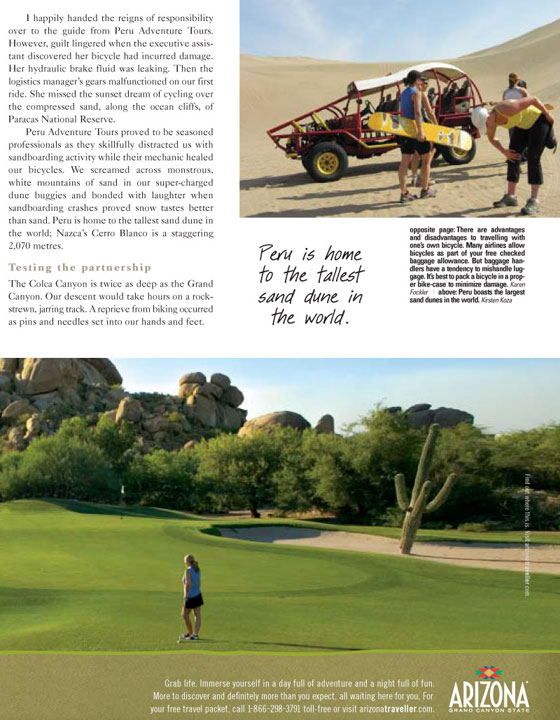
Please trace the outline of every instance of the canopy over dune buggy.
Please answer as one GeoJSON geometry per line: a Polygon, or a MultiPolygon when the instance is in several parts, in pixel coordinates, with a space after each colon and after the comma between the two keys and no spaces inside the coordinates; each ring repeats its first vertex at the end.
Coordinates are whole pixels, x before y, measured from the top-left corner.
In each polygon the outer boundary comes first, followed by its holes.
{"type": "Polygon", "coordinates": [[[469,163],[475,157],[478,132],[471,122],[470,113],[473,107],[482,103],[480,92],[471,78],[461,69],[449,64],[432,62],[420,64],[377,78],[349,83],[345,96],[303,114],[267,131],[269,136],[288,158],[300,159],[311,178],[319,183],[338,180],[346,171],[349,156],[364,159],[381,155],[398,147],[395,136],[372,131],[368,127],[368,118],[373,112],[400,113],[400,99],[407,73],[413,69],[418,70],[430,80],[427,96],[440,125],[461,128],[473,136],[472,148],[467,152],[448,147],[441,147],[441,154],[451,164],[457,165],[469,163]]]}

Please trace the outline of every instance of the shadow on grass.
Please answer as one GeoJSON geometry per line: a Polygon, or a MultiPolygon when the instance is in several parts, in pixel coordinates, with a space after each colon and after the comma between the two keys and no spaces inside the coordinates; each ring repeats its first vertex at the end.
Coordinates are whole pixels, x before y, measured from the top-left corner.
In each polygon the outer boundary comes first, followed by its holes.
{"type": "Polygon", "coordinates": [[[139,517],[163,519],[186,520],[200,519],[194,515],[190,515],[177,511],[163,509],[145,506],[121,506],[98,504],[75,500],[57,499],[48,498],[43,500],[44,502],[56,505],[70,511],[82,514],[99,515],[108,515],[126,517],[139,517]]]}
{"type": "MultiPolygon", "coordinates": [[[[255,646],[267,648],[296,648],[306,650],[315,650],[336,651],[340,652],[345,651],[361,651],[371,649],[366,647],[359,647],[327,646],[319,645],[278,642],[272,640],[267,642],[265,641],[240,641],[238,644],[245,650],[246,646],[249,647],[255,646]]],[[[189,649],[199,650],[211,645],[218,645],[222,646],[224,641],[202,637],[200,641],[192,642],[187,641],[178,643],[181,649],[189,649]]]]}
{"type": "Polygon", "coordinates": [[[321,529],[309,528],[286,524],[287,525],[276,524],[272,525],[264,523],[258,526],[221,526],[222,535],[231,539],[239,539],[252,542],[265,543],[273,543],[282,540],[304,539],[320,537],[322,533],[321,529]]]}
{"type": "Polygon", "coordinates": [[[364,647],[361,648],[353,647],[329,646],[287,643],[271,641],[269,642],[263,642],[256,641],[247,644],[259,646],[274,646],[292,648],[297,648],[338,651],[361,651],[371,649],[364,647]]]}

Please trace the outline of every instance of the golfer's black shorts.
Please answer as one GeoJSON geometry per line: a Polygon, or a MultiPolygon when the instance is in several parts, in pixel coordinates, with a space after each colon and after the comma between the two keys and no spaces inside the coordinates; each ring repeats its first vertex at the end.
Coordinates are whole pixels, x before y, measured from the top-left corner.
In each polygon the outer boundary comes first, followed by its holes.
{"type": "Polygon", "coordinates": [[[185,598],[184,605],[185,608],[192,609],[202,606],[204,604],[203,601],[202,594],[189,598],[185,598]]]}
{"type": "Polygon", "coordinates": [[[416,138],[400,137],[398,140],[402,155],[408,154],[412,155],[415,151],[421,156],[430,152],[432,147],[431,143],[427,141],[420,142],[416,138]]]}

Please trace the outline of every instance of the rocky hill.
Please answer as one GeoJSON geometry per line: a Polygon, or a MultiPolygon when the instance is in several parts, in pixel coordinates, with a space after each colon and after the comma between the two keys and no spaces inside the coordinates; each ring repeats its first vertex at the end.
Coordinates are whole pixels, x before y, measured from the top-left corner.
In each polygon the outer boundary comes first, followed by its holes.
{"type": "MultiPolygon", "coordinates": [[[[247,411],[241,408],[245,398],[242,392],[225,374],[216,373],[207,378],[203,372],[189,372],[180,377],[177,395],[154,393],[126,393],[122,386],[122,377],[113,363],[107,358],[0,358],[0,447],[10,450],[24,450],[34,437],[55,432],[63,418],[83,415],[93,424],[104,414],[118,423],[127,422],[133,425],[141,452],[149,452],[156,447],[170,450],[193,446],[196,442],[221,430],[236,433],[241,437],[257,432],[266,432],[278,427],[288,427],[303,431],[312,427],[306,418],[292,411],[273,412],[247,420],[247,411]]],[[[421,430],[436,421],[443,427],[452,427],[463,422],[473,424],[474,418],[470,413],[452,408],[433,408],[428,404],[417,404],[404,411],[410,426],[421,430]]],[[[318,433],[335,433],[335,424],[332,415],[323,415],[312,430],[318,433]]],[[[391,413],[403,412],[399,406],[385,409],[391,413]]]]}
{"type": "Polygon", "coordinates": [[[63,418],[79,415],[88,417],[94,423],[103,413],[119,423],[126,421],[134,426],[142,449],[147,452],[153,448],[177,449],[186,445],[190,446],[202,437],[212,436],[216,430],[238,431],[245,422],[248,413],[240,407],[245,397],[240,389],[233,385],[227,376],[219,373],[213,374],[209,379],[201,372],[187,373],[180,378],[177,396],[154,393],[126,393],[122,387],[122,377],[113,363],[105,358],[86,359],[66,358],[0,358],[0,408],[1,414],[0,437],[6,449],[23,450],[33,437],[54,432],[63,418]]]}

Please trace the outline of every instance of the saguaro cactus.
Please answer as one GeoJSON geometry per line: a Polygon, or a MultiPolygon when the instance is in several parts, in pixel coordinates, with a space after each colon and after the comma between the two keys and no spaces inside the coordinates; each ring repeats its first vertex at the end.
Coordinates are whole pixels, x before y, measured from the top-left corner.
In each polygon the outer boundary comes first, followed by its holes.
{"type": "Polygon", "coordinates": [[[424,444],[418,466],[410,501],[408,501],[404,475],[399,473],[395,477],[395,484],[398,504],[401,510],[406,513],[402,528],[400,546],[402,554],[410,554],[417,531],[420,526],[423,514],[435,511],[445,502],[450,493],[456,478],[455,474],[450,474],[442,487],[434,498],[428,503],[428,496],[432,483],[427,478],[432,460],[440,428],[438,424],[432,424],[429,429],[428,435],[424,444]]]}

